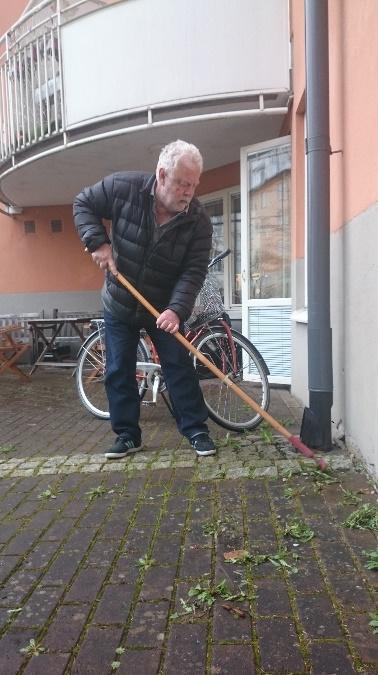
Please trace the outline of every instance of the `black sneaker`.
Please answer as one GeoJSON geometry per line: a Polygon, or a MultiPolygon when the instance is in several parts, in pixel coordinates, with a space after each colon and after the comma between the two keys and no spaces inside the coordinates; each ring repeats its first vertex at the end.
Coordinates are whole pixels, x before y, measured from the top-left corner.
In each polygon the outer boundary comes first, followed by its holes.
{"type": "Polygon", "coordinates": [[[200,433],[191,438],[190,442],[192,446],[196,451],[197,455],[202,456],[208,456],[216,454],[216,449],[213,441],[207,433],[200,433]]]}
{"type": "Polygon", "coordinates": [[[141,449],[141,444],[137,445],[133,440],[119,436],[116,440],[112,447],[104,453],[106,458],[111,459],[116,459],[125,457],[129,454],[133,454],[141,449]]]}

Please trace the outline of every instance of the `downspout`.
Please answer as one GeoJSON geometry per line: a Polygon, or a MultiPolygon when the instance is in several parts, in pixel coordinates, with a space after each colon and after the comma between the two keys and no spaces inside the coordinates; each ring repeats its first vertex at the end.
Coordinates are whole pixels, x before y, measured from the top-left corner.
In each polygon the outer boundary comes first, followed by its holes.
{"type": "Polygon", "coordinates": [[[308,234],[308,369],[309,409],[305,410],[301,432],[301,440],[312,448],[332,449],[331,421],[331,411],[333,399],[332,352],[332,335],[330,323],[330,148],[329,125],[329,66],[328,43],[328,0],[305,0],[306,107],[307,129],[306,152],[307,156],[308,196],[307,218],[308,234]]]}

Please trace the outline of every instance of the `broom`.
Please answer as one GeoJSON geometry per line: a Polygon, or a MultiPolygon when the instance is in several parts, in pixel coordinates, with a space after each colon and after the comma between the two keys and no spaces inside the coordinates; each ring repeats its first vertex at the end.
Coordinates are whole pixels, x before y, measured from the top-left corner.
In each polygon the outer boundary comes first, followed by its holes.
{"type": "MultiPolygon", "coordinates": [[[[314,460],[318,465],[321,470],[325,470],[327,466],[325,461],[321,458],[317,458],[313,452],[301,441],[299,437],[293,435],[273,417],[263,409],[250,397],[231,380],[227,374],[226,375],[212,363],[185,338],[179,331],[173,334],[176,339],[201,362],[228,387],[233,391],[249,406],[254,410],[294,447],[305,456],[314,460]]],[[[117,272],[115,276],[120,283],[157,319],[160,314],[134,287],[121,273],[117,272]]]]}

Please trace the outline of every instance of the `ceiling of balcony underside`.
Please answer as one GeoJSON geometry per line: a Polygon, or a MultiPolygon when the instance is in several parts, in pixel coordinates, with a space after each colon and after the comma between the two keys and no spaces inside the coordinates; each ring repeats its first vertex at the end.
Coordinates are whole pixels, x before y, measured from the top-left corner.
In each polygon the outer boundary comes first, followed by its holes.
{"type": "Polygon", "coordinates": [[[44,147],[40,145],[40,153],[32,156],[17,165],[0,176],[0,188],[4,202],[23,207],[68,204],[83,187],[94,183],[106,175],[115,171],[128,170],[154,170],[160,149],[163,145],[177,138],[181,138],[198,145],[204,157],[204,170],[210,170],[239,160],[241,147],[278,137],[284,117],[282,113],[252,118],[217,119],[199,123],[185,123],[146,129],[82,143],[76,139],[77,146],[59,146],[48,150],[49,154],[43,154],[44,147]]]}

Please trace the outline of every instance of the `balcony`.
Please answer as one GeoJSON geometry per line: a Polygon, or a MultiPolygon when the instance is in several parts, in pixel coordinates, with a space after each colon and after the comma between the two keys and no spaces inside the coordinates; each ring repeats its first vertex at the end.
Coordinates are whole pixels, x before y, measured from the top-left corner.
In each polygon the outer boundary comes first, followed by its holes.
{"type": "Polygon", "coordinates": [[[239,0],[237,4],[222,0],[182,3],[175,0],[107,0],[47,0],[25,14],[2,39],[0,45],[0,200],[18,206],[68,204],[82,186],[94,182],[107,173],[124,169],[153,169],[160,147],[174,138],[181,137],[196,143],[204,154],[206,170],[238,160],[241,146],[277,137],[286,113],[289,91],[289,50],[287,0],[239,0]]]}

